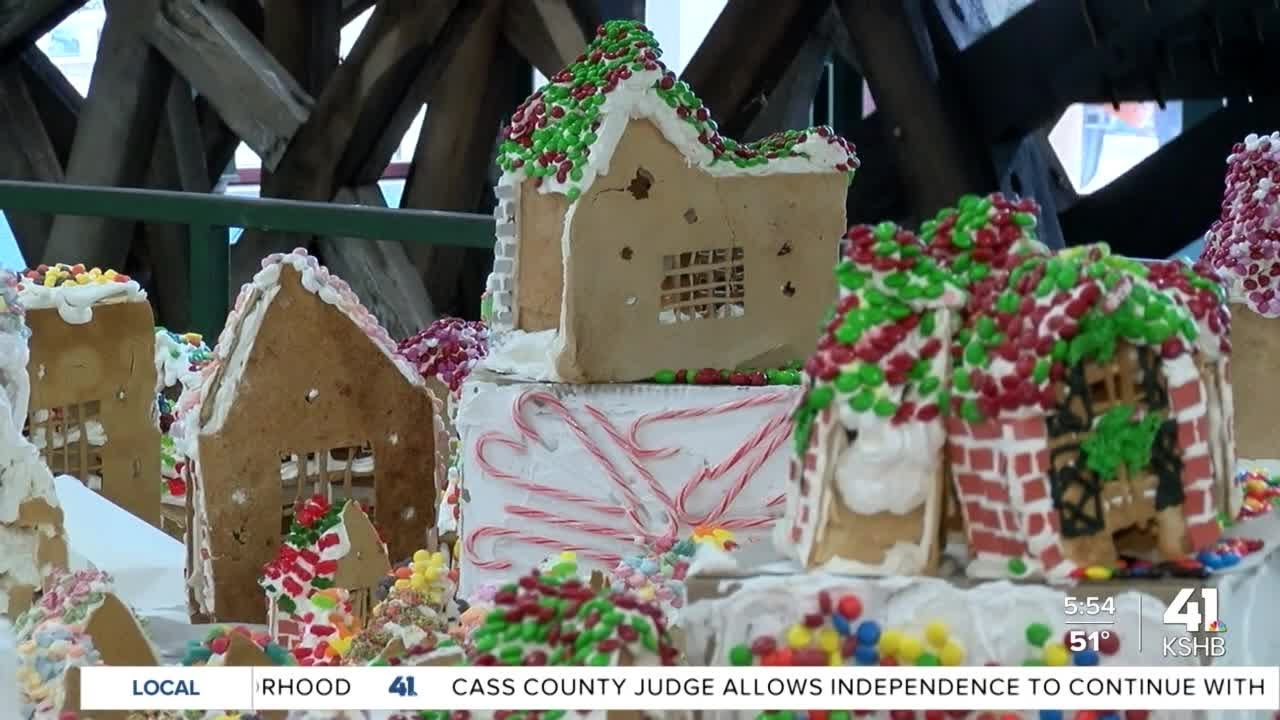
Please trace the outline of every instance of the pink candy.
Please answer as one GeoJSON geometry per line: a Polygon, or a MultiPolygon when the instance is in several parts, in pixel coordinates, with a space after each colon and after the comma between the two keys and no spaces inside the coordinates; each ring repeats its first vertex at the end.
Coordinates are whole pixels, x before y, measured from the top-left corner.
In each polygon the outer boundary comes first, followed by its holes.
{"type": "Polygon", "coordinates": [[[487,355],[488,329],[483,323],[463,320],[459,318],[441,318],[416,335],[401,342],[397,352],[415,366],[423,377],[436,378],[455,392],[459,391],[462,383],[478,361],[487,355]]]}

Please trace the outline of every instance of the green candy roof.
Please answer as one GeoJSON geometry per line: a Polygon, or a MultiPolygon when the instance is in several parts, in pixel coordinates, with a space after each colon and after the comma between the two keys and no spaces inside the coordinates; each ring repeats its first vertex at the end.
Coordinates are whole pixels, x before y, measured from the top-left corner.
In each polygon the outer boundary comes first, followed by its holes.
{"type": "Polygon", "coordinates": [[[826,127],[780,132],[751,143],[740,143],[720,134],[710,112],[687,84],[677,79],[660,60],[662,53],[652,33],[641,22],[617,20],[604,23],[579,59],[555,75],[517,108],[504,132],[498,158],[499,167],[521,179],[532,177],[541,188],[565,194],[572,202],[589,186],[596,173],[588,159],[593,151],[613,151],[600,146],[607,114],[616,113],[625,120],[630,117],[649,117],[693,163],[726,172],[747,171],[754,167],[776,163],[780,172],[830,171],[847,173],[850,180],[859,164],[853,146],[826,127]]]}
{"type": "Polygon", "coordinates": [[[844,260],[835,268],[841,294],[815,353],[805,365],[810,386],[796,416],[796,449],[805,450],[814,416],[835,403],[845,403],[856,413],[872,413],[899,422],[932,420],[940,411],[976,421],[1033,406],[1049,411],[1057,403],[1053,382],[1082,361],[1109,362],[1121,341],[1152,347],[1168,361],[1196,349],[1213,354],[1230,350],[1226,334],[1229,324],[1222,288],[1204,271],[1179,262],[1144,263],[1113,255],[1103,243],[1052,253],[1035,239],[1037,205],[1031,200],[1014,201],[995,193],[987,197],[968,196],[921,226],[921,238],[891,223],[853,228],[844,260]],[[952,362],[949,376],[939,377],[936,339],[944,343],[952,362]],[[939,312],[955,315],[949,337],[942,334],[939,312]]]}

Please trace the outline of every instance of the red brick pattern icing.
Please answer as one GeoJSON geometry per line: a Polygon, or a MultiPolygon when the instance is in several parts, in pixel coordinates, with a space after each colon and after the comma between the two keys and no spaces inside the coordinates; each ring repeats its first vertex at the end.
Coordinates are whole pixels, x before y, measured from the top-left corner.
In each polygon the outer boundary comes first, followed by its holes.
{"type": "Polygon", "coordinates": [[[1210,440],[1208,414],[1200,379],[1196,377],[1169,389],[1170,412],[1178,424],[1178,443],[1182,449],[1182,483],[1184,494],[1183,512],[1187,527],[1187,537],[1192,550],[1204,549],[1216,541],[1221,533],[1215,511],[1213,465],[1210,454],[1210,440]]]}
{"type": "Polygon", "coordinates": [[[1048,479],[1049,459],[1046,424],[1042,416],[1014,419],[990,419],[974,423],[952,416],[947,421],[949,459],[958,500],[963,513],[970,552],[975,555],[1002,558],[1026,557],[1049,573],[1058,574],[1070,569],[1061,567],[1065,560],[1060,540],[1060,522],[1052,502],[1048,479]]]}

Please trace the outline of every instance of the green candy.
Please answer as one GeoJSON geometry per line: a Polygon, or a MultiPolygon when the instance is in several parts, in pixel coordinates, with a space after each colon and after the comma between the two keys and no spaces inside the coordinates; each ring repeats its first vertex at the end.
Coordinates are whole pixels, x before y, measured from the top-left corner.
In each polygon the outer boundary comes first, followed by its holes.
{"type": "Polygon", "coordinates": [[[978,366],[985,366],[988,360],[986,348],[979,342],[972,342],[964,349],[964,358],[967,364],[978,366]]]}
{"type": "Polygon", "coordinates": [[[938,389],[941,383],[940,379],[936,376],[929,376],[920,381],[918,388],[918,392],[922,395],[930,395],[938,389]]]}
{"type": "Polygon", "coordinates": [[[977,422],[983,420],[983,415],[974,399],[968,398],[963,401],[961,407],[961,415],[966,421],[973,422],[977,422]]]}
{"type": "Polygon", "coordinates": [[[936,328],[936,319],[934,310],[926,310],[921,316],[918,325],[919,330],[922,335],[929,336],[933,335],[936,328]]]}
{"type": "Polygon", "coordinates": [[[1021,557],[1013,557],[1008,562],[1007,568],[1012,576],[1021,576],[1027,572],[1027,565],[1021,557]]]}
{"type": "Polygon", "coordinates": [[[1038,384],[1044,383],[1049,377],[1051,368],[1051,361],[1047,358],[1039,358],[1036,363],[1033,370],[1032,375],[1033,380],[1038,384]]]}
{"type": "Polygon", "coordinates": [[[879,366],[872,364],[863,364],[858,371],[859,376],[862,382],[867,385],[873,387],[880,385],[884,380],[884,374],[882,370],[879,366]]]}
{"type": "Polygon", "coordinates": [[[858,329],[846,324],[837,328],[833,334],[836,340],[842,344],[848,345],[857,341],[861,333],[858,329]]]}
{"type": "Polygon", "coordinates": [[[909,282],[909,276],[900,271],[895,271],[888,274],[882,279],[885,286],[896,289],[901,288],[909,282]]]}
{"type": "Polygon", "coordinates": [[[473,646],[479,652],[483,653],[491,651],[496,647],[498,640],[496,636],[492,635],[481,635],[478,630],[473,637],[473,646]]]}
{"type": "Polygon", "coordinates": [[[969,231],[957,229],[953,232],[951,241],[952,245],[961,249],[970,249],[973,245],[973,239],[972,235],[969,231]]]}
{"type": "Polygon", "coordinates": [[[849,404],[852,409],[858,412],[864,412],[870,409],[875,403],[876,399],[874,393],[868,390],[864,390],[853,397],[849,400],[849,404]]]}
{"type": "Polygon", "coordinates": [[[753,655],[748,646],[743,644],[733,646],[729,653],[729,660],[731,665],[736,666],[749,666],[753,664],[753,655]]]}
{"type": "Polygon", "coordinates": [[[1026,627],[1025,636],[1029,644],[1036,647],[1042,647],[1050,637],[1052,633],[1051,629],[1045,623],[1031,623],[1026,627]]]}
{"type": "Polygon", "coordinates": [[[861,384],[861,375],[855,372],[843,372],[835,378],[834,384],[837,390],[843,393],[850,393],[857,389],[861,384]]]}
{"type": "Polygon", "coordinates": [[[654,381],[661,384],[671,384],[675,382],[676,376],[676,371],[669,369],[663,369],[654,374],[654,381]]]}
{"type": "Polygon", "coordinates": [[[815,411],[823,410],[829,406],[834,397],[834,392],[832,388],[824,385],[825,386],[815,386],[809,392],[806,401],[808,406],[815,411]]]}
{"type": "Polygon", "coordinates": [[[880,417],[890,417],[896,413],[898,407],[896,403],[886,398],[881,398],[875,402],[873,412],[880,417]]]}
{"type": "Polygon", "coordinates": [[[918,666],[940,666],[941,664],[939,658],[935,655],[931,653],[924,653],[917,659],[915,664],[918,666]]]}

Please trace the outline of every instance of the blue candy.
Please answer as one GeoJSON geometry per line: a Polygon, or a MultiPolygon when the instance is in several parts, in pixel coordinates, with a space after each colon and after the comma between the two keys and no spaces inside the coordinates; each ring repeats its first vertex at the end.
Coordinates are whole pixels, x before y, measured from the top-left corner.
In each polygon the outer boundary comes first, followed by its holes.
{"type": "Polygon", "coordinates": [[[879,661],[879,656],[874,646],[870,645],[859,645],[854,652],[854,657],[857,664],[862,665],[876,665],[879,661]]]}
{"type": "Polygon", "coordinates": [[[851,634],[852,630],[848,620],[838,613],[833,613],[831,617],[832,624],[835,630],[842,636],[847,636],[851,634]]]}
{"type": "Polygon", "coordinates": [[[1039,713],[1039,720],[1063,720],[1064,716],[1063,712],[1059,710],[1041,710],[1039,713]]]}
{"type": "Polygon", "coordinates": [[[877,644],[881,635],[881,629],[876,621],[868,620],[860,623],[857,629],[856,636],[859,645],[864,645],[873,646],[877,644]]]}
{"type": "Polygon", "coordinates": [[[1094,666],[1098,665],[1100,660],[1098,652],[1093,650],[1082,650],[1074,653],[1073,660],[1073,664],[1077,666],[1094,666]]]}

